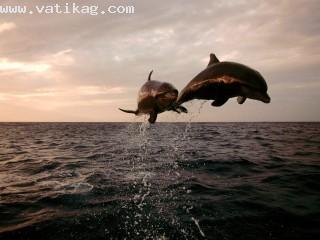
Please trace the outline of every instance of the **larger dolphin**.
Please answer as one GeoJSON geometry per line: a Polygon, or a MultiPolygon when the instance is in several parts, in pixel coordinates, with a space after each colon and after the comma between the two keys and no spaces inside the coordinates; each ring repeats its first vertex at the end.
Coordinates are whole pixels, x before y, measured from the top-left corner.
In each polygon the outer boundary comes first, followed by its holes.
{"type": "Polygon", "coordinates": [[[239,104],[243,104],[247,98],[258,100],[266,103],[270,103],[270,98],[267,92],[267,83],[259,72],[249,67],[239,63],[231,62],[220,62],[214,54],[210,54],[210,60],[207,67],[192,79],[180,93],[177,100],[177,106],[189,100],[197,99],[214,100],[211,105],[214,106],[221,106],[228,101],[229,98],[236,97],[239,104]]]}
{"type": "Polygon", "coordinates": [[[157,119],[157,115],[162,112],[171,110],[179,113],[183,112],[187,113],[187,109],[182,106],[174,105],[177,99],[178,95],[178,90],[170,83],[151,80],[151,76],[154,71],[150,71],[148,78],[148,81],[143,85],[139,91],[138,96],[138,106],[136,110],[127,110],[119,108],[122,111],[128,113],[132,113],[136,115],[149,114],[150,116],[148,120],[150,123],[154,123],[157,119]]]}

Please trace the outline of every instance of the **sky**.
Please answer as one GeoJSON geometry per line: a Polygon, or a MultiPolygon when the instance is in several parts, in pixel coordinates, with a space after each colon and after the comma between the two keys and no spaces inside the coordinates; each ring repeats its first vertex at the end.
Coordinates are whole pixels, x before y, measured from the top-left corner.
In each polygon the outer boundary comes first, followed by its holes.
{"type": "Polygon", "coordinates": [[[139,118],[119,111],[119,107],[127,109],[136,109],[138,89],[145,83],[150,70],[154,70],[153,79],[172,83],[180,91],[192,78],[206,67],[210,53],[214,53],[222,61],[237,61],[258,70],[266,80],[272,103],[268,104],[249,99],[242,105],[238,105],[234,97],[221,107],[211,107],[210,102],[194,101],[185,104],[190,113],[179,115],[173,112],[161,113],[157,119],[161,121],[320,121],[320,5],[318,0],[210,0],[194,1],[190,0],[162,1],[151,0],[123,1],[57,1],[34,0],[30,1],[1,0],[0,6],[13,5],[25,6],[35,11],[35,6],[59,4],[63,7],[66,2],[84,5],[99,5],[100,9],[113,5],[134,6],[134,14],[107,14],[94,16],[86,14],[0,14],[0,121],[25,121],[118,122],[143,121],[144,117],[139,118]]]}

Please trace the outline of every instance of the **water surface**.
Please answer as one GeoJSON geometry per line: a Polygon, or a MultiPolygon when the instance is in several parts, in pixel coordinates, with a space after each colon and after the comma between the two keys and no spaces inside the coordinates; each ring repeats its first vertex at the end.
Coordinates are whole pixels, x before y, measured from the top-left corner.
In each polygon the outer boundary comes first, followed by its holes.
{"type": "Polygon", "coordinates": [[[247,239],[320,239],[320,123],[160,123],[150,126],[139,123],[1,123],[0,128],[0,239],[247,239]]]}

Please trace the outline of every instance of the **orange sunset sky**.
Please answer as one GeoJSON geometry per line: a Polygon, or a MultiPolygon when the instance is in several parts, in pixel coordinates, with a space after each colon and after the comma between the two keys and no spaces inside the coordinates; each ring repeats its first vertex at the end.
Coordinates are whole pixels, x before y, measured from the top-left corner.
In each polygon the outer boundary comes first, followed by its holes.
{"type": "MultiPolygon", "coordinates": [[[[0,121],[132,121],[144,119],[118,111],[118,107],[135,110],[138,90],[145,81],[150,70],[154,70],[153,79],[171,82],[179,91],[199,72],[206,67],[211,52],[215,53],[220,60],[237,61],[257,69],[265,78],[269,86],[270,104],[249,100],[242,105],[237,105],[235,97],[219,108],[213,108],[207,101],[199,114],[200,100],[186,104],[191,113],[187,115],[178,115],[172,111],[159,115],[159,121],[187,121],[191,119],[195,121],[320,121],[319,105],[320,101],[320,3],[315,0],[296,1],[284,0],[257,1],[253,0],[214,0],[192,1],[185,0],[169,1],[142,0],[140,1],[81,1],[81,4],[105,6],[112,4],[132,5],[136,8],[134,14],[110,14],[93,16],[77,14],[0,14],[0,121]]],[[[0,5],[23,5],[33,9],[37,5],[63,4],[70,1],[10,1],[0,1],[0,5]]]]}

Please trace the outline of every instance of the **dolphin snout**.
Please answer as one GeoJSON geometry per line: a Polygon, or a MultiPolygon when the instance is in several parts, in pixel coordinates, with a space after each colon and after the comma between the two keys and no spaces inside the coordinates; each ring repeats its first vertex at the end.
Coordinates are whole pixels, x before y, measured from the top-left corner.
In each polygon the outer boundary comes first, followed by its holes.
{"type": "Polygon", "coordinates": [[[271,101],[271,100],[270,96],[266,93],[265,93],[262,98],[261,100],[265,103],[270,103],[271,101]]]}

